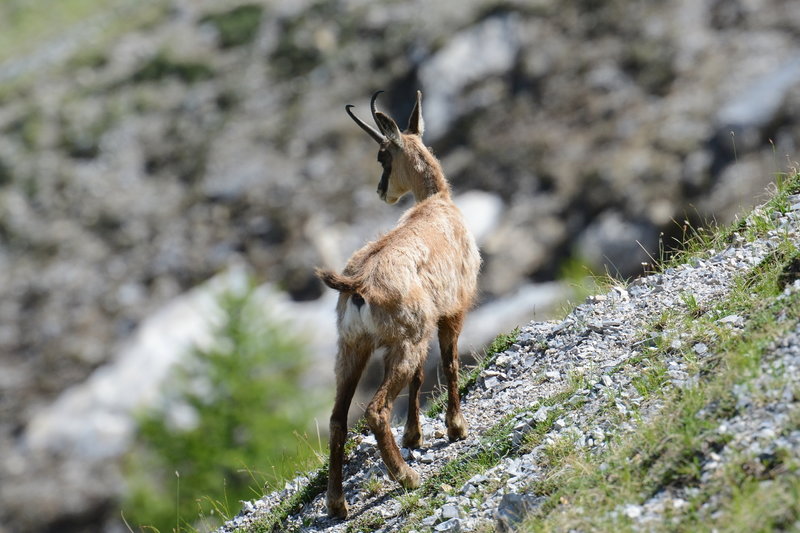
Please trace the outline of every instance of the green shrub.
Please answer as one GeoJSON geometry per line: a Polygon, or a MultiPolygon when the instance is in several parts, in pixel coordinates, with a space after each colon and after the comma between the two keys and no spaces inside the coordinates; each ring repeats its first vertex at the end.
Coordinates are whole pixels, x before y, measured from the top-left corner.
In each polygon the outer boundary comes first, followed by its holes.
{"type": "Polygon", "coordinates": [[[250,43],[255,37],[259,28],[264,7],[254,4],[245,4],[228,11],[206,15],[200,22],[212,24],[217,30],[219,35],[219,47],[224,48],[229,48],[250,43]]]}
{"type": "Polygon", "coordinates": [[[215,527],[224,517],[239,511],[240,501],[259,497],[265,489],[272,490],[295,476],[298,470],[306,471],[314,464],[319,465],[319,447],[304,435],[319,410],[318,395],[302,387],[301,382],[307,370],[307,355],[300,340],[288,333],[285,327],[253,304],[251,295],[229,296],[222,299],[225,318],[211,347],[195,350],[192,357],[178,369],[170,386],[170,400],[162,407],[143,414],[140,419],[140,433],[137,448],[130,456],[127,467],[130,489],[124,512],[131,525],[155,528],[162,531],[215,527]],[[189,422],[175,423],[175,412],[190,412],[189,422]]]}
{"type": "Polygon", "coordinates": [[[132,77],[133,82],[142,82],[159,81],[169,77],[174,77],[183,82],[190,84],[209,79],[214,75],[213,70],[207,65],[203,63],[190,61],[183,61],[172,58],[163,52],[157,54],[135,72],[132,77]]]}

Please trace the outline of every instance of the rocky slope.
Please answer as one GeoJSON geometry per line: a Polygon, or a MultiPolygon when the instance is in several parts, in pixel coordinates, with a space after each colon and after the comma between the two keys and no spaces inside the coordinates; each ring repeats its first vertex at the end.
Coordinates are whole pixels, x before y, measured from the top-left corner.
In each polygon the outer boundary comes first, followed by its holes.
{"type": "MultiPolygon", "coordinates": [[[[351,514],[345,522],[326,518],[323,485],[316,476],[296,478],[286,489],[245,504],[243,511],[218,532],[271,530],[290,531],[461,531],[517,530],[524,516],[548,505],[547,481],[559,470],[559,456],[577,452],[604,462],[636,431],[669,419],[670,397],[695,394],[702,397],[691,416],[712,421],[705,441],[716,444],[696,456],[697,477],[681,476],[650,494],[637,494],[632,501],[621,501],[610,516],[592,515],[591,509],[577,512],[593,517],[576,530],[622,523],[635,530],[667,528],[682,523],[690,513],[722,525],[731,514],[730,485],[718,493],[713,482],[725,471],[743,464],[739,490],[751,479],[767,487],[793,477],[800,466],[800,395],[800,322],[800,194],[788,197],[784,213],[757,209],[721,249],[708,249],[685,263],[591,297],[561,321],[532,322],[521,328],[512,346],[492,357],[461,401],[472,434],[462,442],[448,443],[442,415],[422,419],[426,443],[421,450],[402,450],[424,479],[423,487],[407,494],[389,479],[377,453],[374,436],[358,433],[352,436],[353,447],[345,471],[345,491],[351,514]],[[732,406],[716,418],[710,415],[716,408],[705,387],[724,366],[717,361],[734,357],[723,349],[722,340],[762,329],[755,312],[719,316],[725,301],[741,295],[741,280],[763,275],[763,264],[780,259],[779,289],[774,299],[781,333],[749,360],[755,369],[729,391],[732,406]],[[708,313],[703,342],[693,340],[690,329],[664,329],[666,315],[674,313],[690,317],[708,313]],[[657,367],[664,369],[655,391],[643,386],[643,379],[657,367]],[[746,237],[767,220],[771,228],[752,240],[746,237]],[[702,505],[693,506],[704,491],[713,492],[702,505]]],[[[798,524],[800,511],[795,502],[771,514],[785,513],[786,525],[798,524]]],[[[588,476],[592,459],[583,459],[584,472],[569,471],[568,477],[588,476]]],[[[550,508],[569,507],[571,494],[549,503],[550,508]]],[[[672,433],[673,447],[681,448],[681,436],[672,433]]],[[[399,439],[402,423],[394,430],[399,439]]]]}
{"type": "Polygon", "coordinates": [[[399,118],[408,113],[414,89],[424,90],[428,138],[457,190],[483,193],[473,214],[484,222],[482,293],[488,303],[526,283],[552,280],[573,259],[631,276],[647,258],[639,243],[656,255],[661,231],[667,244],[683,230],[673,219],[730,218],[742,203],[747,205],[798,146],[800,9],[794,0],[672,0],[661,3],[453,0],[427,5],[399,2],[225,1],[154,0],[126,3],[43,45],[41,51],[0,66],[0,324],[0,448],[15,451],[0,459],[3,488],[0,521],[33,530],[66,520],[77,530],[98,516],[107,516],[121,487],[113,463],[80,467],[62,460],[68,449],[32,456],[28,447],[31,420],[72,386],[87,383],[94,371],[114,360],[146,319],[183,293],[239,262],[299,300],[316,302],[322,290],[311,274],[315,264],[340,265],[351,251],[399,216],[377,202],[373,191],[378,177],[372,145],[342,112],[346,102],[363,107],[374,89],[387,90],[382,105],[399,118]],[[33,513],[23,504],[36,492],[46,495],[47,505],[33,513]],[[106,35],[120,19],[134,21],[120,34],[106,35]]]}

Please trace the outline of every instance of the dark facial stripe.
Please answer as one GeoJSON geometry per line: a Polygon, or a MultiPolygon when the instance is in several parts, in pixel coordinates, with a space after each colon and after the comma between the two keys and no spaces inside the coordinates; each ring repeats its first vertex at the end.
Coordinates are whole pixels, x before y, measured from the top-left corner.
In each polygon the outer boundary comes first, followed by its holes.
{"type": "Polygon", "coordinates": [[[383,167],[383,172],[377,190],[378,195],[383,199],[385,199],[388,190],[389,180],[392,170],[392,156],[388,149],[382,146],[378,153],[378,160],[383,167]]]}

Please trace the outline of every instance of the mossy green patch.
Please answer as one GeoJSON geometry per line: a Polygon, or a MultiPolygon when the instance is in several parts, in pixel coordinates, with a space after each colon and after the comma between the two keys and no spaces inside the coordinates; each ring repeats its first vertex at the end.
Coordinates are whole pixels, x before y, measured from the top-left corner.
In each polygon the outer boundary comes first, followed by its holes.
{"type": "Polygon", "coordinates": [[[219,46],[224,49],[249,44],[256,37],[263,15],[263,6],[258,4],[244,4],[229,10],[206,15],[200,19],[200,23],[210,24],[216,28],[219,36],[219,46]]]}
{"type": "Polygon", "coordinates": [[[140,67],[132,76],[132,81],[139,83],[160,81],[172,77],[189,84],[199,82],[213,77],[214,73],[211,67],[207,64],[196,61],[191,61],[181,60],[173,58],[163,51],[154,56],[140,67]]]}

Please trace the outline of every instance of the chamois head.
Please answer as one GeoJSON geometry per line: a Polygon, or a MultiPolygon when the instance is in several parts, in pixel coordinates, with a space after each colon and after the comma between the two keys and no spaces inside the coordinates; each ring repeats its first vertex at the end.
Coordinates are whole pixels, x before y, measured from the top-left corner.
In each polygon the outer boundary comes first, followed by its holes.
{"type": "Polygon", "coordinates": [[[422,92],[417,90],[417,97],[406,130],[401,132],[396,122],[389,116],[377,110],[376,105],[377,96],[384,91],[378,91],[372,96],[370,104],[372,117],[377,126],[377,130],[360,119],[351,111],[352,105],[346,105],[346,111],[351,118],[380,145],[377,159],[384,169],[378,186],[377,192],[381,199],[389,204],[395,204],[406,192],[413,191],[418,201],[437,192],[448,190],[438,163],[422,142],[421,138],[424,130],[424,123],[421,106],[422,92]]]}

